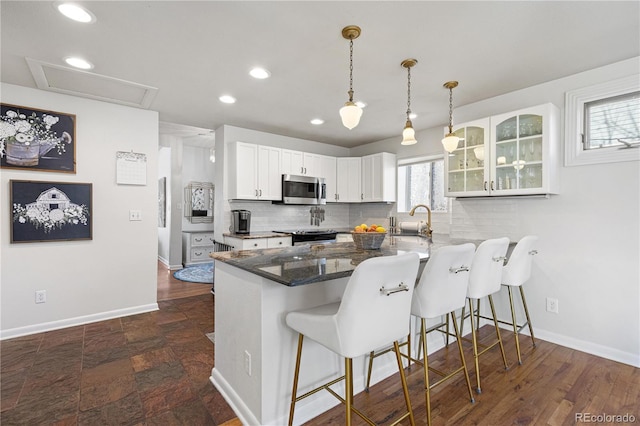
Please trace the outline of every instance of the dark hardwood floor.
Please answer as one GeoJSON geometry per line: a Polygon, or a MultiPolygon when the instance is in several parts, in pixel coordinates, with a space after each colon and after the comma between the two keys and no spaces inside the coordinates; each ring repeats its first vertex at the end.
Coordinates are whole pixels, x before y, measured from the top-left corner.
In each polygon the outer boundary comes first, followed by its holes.
{"type": "MultiPolygon", "coordinates": [[[[219,393],[208,380],[214,361],[213,344],[206,335],[214,330],[212,293],[209,285],[176,281],[163,265],[158,264],[158,311],[0,341],[0,425],[76,425],[240,425],[238,419],[219,393]]],[[[522,335],[523,365],[517,365],[513,337],[505,331],[504,338],[510,369],[505,371],[496,347],[480,358],[482,392],[471,405],[462,375],[434,389],[431,400],[433,425],[566,425],[580,423],[575,416],[581,414],[633,415],[640,424],[640,369],[597,357],[539,340],[536,348],[531,347],[529,338],[522,335]]],[[[355,405],[381,424],[390,424],[403,409],[404,402],[398,378],[394,375],[355,397],[355,405]]],[[[406,370],[417,425],[426,425],[421,366],[415,365],[406,370]]],[[[443,369],[459,360],[454,345],[429,356],[430,365],[443,369]]],[[[340,405],[307,423],[311,425],[344,424],[344,407],[340,405]]],[[[475,378],[470,343],[464,342],[472,383],[475,378]]],[[[481,330],[482,335],[492,334],[492,329],[487,326],[481,330]]],[[[354,426],[365,423],[354,416],[354,426]]]]}

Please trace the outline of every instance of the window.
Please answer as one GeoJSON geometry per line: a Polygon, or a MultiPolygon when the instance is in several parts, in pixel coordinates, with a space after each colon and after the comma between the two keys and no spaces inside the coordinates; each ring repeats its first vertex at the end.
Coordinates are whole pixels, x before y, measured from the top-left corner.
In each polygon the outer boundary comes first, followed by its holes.
{"type": "Polygon", "coordinates": [[[626,94],[597,100],[585,103],[583,149],[588,150],[615,147],[625,147],[640,143],[640,92],[626,94]]]}
{"type": "Polygon", "coordinates": [[[409,212],[414,205],[418,204],[424,204],[430,207],[433,212],[447,212],[447,199],[444,195],[444,161],[441,156],[434,158],[429,158],[415,159],[407,161],[400,161],[398,167],[398,197],[397,208],[398,212],[409,212]]]}
{"type": "Polygon", "coordinates": [[[640,117],[640,75],[636,74],[623,78],[567,92],[565,96],[565,166],[572,166],[627,161],[640,161],[639,137],[640,117]]]}

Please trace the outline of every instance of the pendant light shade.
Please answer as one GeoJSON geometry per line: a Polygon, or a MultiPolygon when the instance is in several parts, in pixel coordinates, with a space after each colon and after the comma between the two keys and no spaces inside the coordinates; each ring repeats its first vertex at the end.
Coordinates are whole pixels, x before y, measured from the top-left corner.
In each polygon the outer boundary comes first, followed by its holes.
{"type": "Polygon", "coordinates": [[[448,81],[443,86],[448,89],[450,93],[449,106],[449,123],[448,127],[449,131],[447,135],[442,139],[442,143],[446,151],[450,153],[457,149],[460,138],[453,133],[452,124],[452,111],[453,107],[452,100],[452,89],[458,86],[458,81],[448,81]]]}
{"type": "Polygon", "coordinates": [[[342,121],[343,125],[350,130],[358,125],[363,112],[361,108],[360,108],[351,101],[348,101],[339,111],[342,121]]]}
{"type": "Polygon", "coordinates": [[[406,121],[405,126],[402,132],[402,138],[401,145],[412,145],[417,143],[415,136],[415,131],[412,126],[410,118],[411,111],[410,106],[411,97],[410,93],[411,85],[411,76],[410,72],[411,68],[417,64],[417,59],[407,59],[402,61],[401,65],[407,69],[407,76],[408,74],[407,85],[408,88],[407,93],[407,109],[406,114],[407,118],[406,121]]]}
{"type": "Polygon", "coordinates": [[[363,112],[361,108],[356,105],[353,101],[353,40],[359,37],[361,30],[358,26],[353,25],[343,28],[342,32],[342,36],[350,41],[350,71],[349,92],[348,90],[349,99],[339,111],[343,125],[350,130],[358,125],[363,112]]]}

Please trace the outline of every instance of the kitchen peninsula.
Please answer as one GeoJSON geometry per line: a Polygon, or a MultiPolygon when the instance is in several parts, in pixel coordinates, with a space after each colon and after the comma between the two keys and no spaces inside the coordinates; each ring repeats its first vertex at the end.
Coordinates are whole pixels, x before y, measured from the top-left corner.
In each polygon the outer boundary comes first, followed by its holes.
{"type": "MultiPolygon", "coordinates": [[[[452,243],[446,239],[432,241],[418,236],[402,237],[387,236],[380,250],[358,250],[353,243],[343,243],[295,246],[286,248],[230,251],[210,254],[215,260],[215,366],[210,379],[237,413],[243,424],[260,425],[278,425],[287,424],[295,358],[297,334],[285,325],[286,312],[339,301],[349,277],[357,265],[367,258],[400,254],[411,251],[419,253],[423,267],[433,249],[452,243]]],[[[307,341],[303,352],[299,390],[303,392],[329,379],[339,377],[343,363],[338,356],[312,341],[307,341]]],[[[297,404],[294,424],[300,424],[338,404],[338,400],[326,392],[320,392],[297,404]]],[[[395,357],[381,357],[376,363],[371,383],[375,383],[398,371],[395,357]]],[[[365,357],[354,358],[354,393],[363,391],[366,372],[365,357]]],[[[341,392],[340,383],[333,388],[341,392]]]]}

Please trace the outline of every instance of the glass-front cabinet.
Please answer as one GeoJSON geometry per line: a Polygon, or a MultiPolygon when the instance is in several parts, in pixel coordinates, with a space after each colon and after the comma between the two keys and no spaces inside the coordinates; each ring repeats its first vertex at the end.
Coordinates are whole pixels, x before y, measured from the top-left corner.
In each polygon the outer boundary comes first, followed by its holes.
{"type": "MultiPolygon", "coordinates": [[[[484,185],[488,175],[484,160],[484,151],[489,141],[489,134],[490,120],[487,118],[454,127],[454,132],[460,139],[457,149],[448,155],[448,161],[445,161],[445,169],[447,196],[485,196],[484,185]]],[[[447,128],[445,133],[449,133],[447,128]]]]}
{"type": "Polygon", "coordinates": [[[465,139],[460,141],[458,148],[449,155],[448,168],[446,172],[448,192],[447,196],[463,197],[549,194],[558,193],[559,145],[558,108],[550,103],[496,116],[463,125],[456,129],[458,136],[465,139]],[[482,144],[478,138],[480,133],[484,135],[482,144]],[[479,123],[486,123],[483,129],[479,123]]]}

